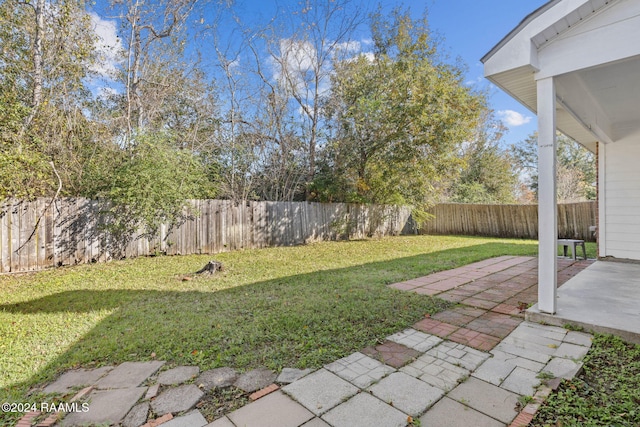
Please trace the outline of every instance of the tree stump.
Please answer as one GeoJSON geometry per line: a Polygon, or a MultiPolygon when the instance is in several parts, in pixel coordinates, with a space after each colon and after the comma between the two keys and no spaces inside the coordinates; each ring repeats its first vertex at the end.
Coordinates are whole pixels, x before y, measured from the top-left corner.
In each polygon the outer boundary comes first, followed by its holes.
{"type": "Polygon", "coordinates": [[[220,262],[213,260],[207,263],[203,268],[196,272],[196,274],[208,274],[212,275],[219,271],[223,271],[223,264],[220,262]]]}

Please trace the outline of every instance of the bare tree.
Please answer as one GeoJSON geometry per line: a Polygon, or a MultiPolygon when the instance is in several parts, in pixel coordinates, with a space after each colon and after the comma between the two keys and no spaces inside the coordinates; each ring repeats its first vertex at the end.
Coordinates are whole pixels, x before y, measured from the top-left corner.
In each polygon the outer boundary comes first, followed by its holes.
{"type": "Polygon", "coordinates": [[[127,142],[131,142],[134,129],[142,129],[148,122],[149,118],[143,96],[144,85],[151,85],[162,86],[162,82],[156,80],[157,75],[150,73],[154,69],[149,64],[162,62],[162,57],[180,48],[176,35],[182,29],[185,22],[198,0],[165,0],[158,2],[147,2],[143,0],[132,0],[122,4],[118,3],[113,5],[124,8],[121,18],[128,24],[126,41],[127,57],[124,80],[126,93],[126,110],[125,119],[127,131],[127,142]]]}
{"type": "Polygon", "coordinates": [[[324,98],[328,95],[333,62],[336,56],[350,52],[355,47],[352,38],[355,31],[364,21],[364,14],[349,0],[309,0],[304,2],[301,10],[293,12],[296,18],[291,20],[291,27],[296,29],[289,37],[282,37],[277,30],[272,32],[268,45],[269,52],[276,69],[277,82],[284,89],[287,96],[297,105],[302,123],[302,134],[307,143],[307,185],[313,181],[316,173],[316,160],[323,118],[321,111],[324,98]]]}

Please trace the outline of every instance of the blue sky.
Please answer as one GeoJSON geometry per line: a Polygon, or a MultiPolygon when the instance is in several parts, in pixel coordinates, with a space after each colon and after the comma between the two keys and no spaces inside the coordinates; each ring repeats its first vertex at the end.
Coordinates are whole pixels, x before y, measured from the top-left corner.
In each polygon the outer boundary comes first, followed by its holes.
{"type": "MultiPolygon", "coordinates": [[[[529,14],[547,2],[548,0],[411,0],[406,1],[384,0],[380,2],[385,10],[390,10],[397,6],[408,7],[416,17],[420,17],[426,7],[428,13],[430,28],[444,38],[444,46],[452,57],[460,57],[468,68],[467,83],[488,90],[490,107],[495,110],[497,115],[509,129],[503,140],[506,146],[523,140],[532,133],[536,131],[537,123],[535,115],[501,90],[491,85],[483,76],[483,69],[480,59],[529,14]]],[[[237,0],[238,6],[249,14],[256,13],[264,17],[269,16],[279,8],[296,7],[300,0],[237,0]]]]}
{"type": "MultiPolygon", "coordinates": [[[[547,2],[546,0],[427,0],[426,5],[429,11],[431,29],[438,31],[445,37],[445,44],[453,54],[461,57],[468,66],[468,82],[474,81],[481,87],[488,87],[490,96],[489,101],[492,108],[497,112],[504,112],[498,115],[510,129],[504,139],[507,144],[515,143],[523,140],[537,129],[537,123],[535,115],[501,90],[491,85],[483,76],[483,69],[480,59],[529,14],[547,2]]],[[[426,3],[413,1],[409,3],[413,8],[426,3]]]]}
{"type": "MultiPolygon", "coordinates": [[[[415,17],[420,17],[426,8],[428,12],[430,28],[444,39],[443,46],[452,58],[460,58],[468,67],[466,79],[467,84],[488,91],[490,105],[509,130],[504,138],[504,144],[509,145],[523,140],[537,129],[536,117],[528,110],[499,89],[492,86],[483,76],[483,69],[480,59],[526,16],[547,2],[547,0],[412,0],[405,1],[382,0],[383,10],[390,10],[397,6],[404,8],[410,8],[415,17]]],[[[236,0],[235,10],[246,22],[267,20],[279,11],[288,10],[297,10],[304,0],[236,0]]],[[[108,13],[101,7],[105,3],[99,0],[94,9],[99,18],[104,37],[108,39],[117,26],[116,21],[109,21],[108,13]]],[[[371,7],[378,3],[370,2],[371,7]]]]}

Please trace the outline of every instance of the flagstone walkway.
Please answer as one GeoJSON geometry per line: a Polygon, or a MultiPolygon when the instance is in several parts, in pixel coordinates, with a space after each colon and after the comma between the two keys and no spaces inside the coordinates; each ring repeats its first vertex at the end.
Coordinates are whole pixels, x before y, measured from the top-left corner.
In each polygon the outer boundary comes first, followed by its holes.
{"type": "MultiPolygon", "coordinates": [[[[396,289],[437,296],[459,304],[452,308],[417,322],[413,327],[389,336],[382,344],[363,349],[313,372],[285,369],[278,378],[268,371],[253,371],[242,379],[229,367],[199,374],[198,367],[179,367],[159,373],[164,362],[128,362],[117,366],[65,374],[43,391],[53,392],[81,385],[90,385],[78,393],[75,401],[90,400],[87,410],[72,411],[59,421],[56,415],[38,425],[104,425],[184,427],[321,427],[396,426],[419,425],[458,426],[526,426],[559,378],[571,378],[577,373],[591,344],[591,335],[523,321],[522,310],[536,301],[537,258],[504,256],[392,285],[396,289]],[[208,389],[232,385],[251,388],[253,402],[210,423],[194,408],[208,389]]],[[[559,260],[559,285],[588,266],[590,261],[559,260]]],[[[18,426],[28,426],[37,414],[25,414],[18,426]]]]}

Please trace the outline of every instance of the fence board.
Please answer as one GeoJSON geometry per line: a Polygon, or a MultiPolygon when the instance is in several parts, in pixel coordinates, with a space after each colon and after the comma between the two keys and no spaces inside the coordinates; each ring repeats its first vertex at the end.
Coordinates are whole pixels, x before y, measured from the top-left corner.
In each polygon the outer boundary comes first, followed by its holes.
{"type": "MultiPolygon", "coordinates": [[[[159,237],[150,240],[144,236],[133,236],[124,249],[126,256],[141,256],[162,252],[169,254],[216,253],[235,249],[302,244],[315,241],[399,234],[403,231],[413,233],[409,209],[405,207],[345,204],[341,203],[277,202],[247,202],[237,203],[227,200],[193,201],[193,208],[185,211],[193,217],[174,227],[162,226],[159,237]]],[[[62,265],[96,261],[107,261],[123,250],[113,247],[113,241],[103,229],[103,219],[99,211],[105,207],[102,201],[69,198],[56,200],[50,207],[49,200],[41,199],[31,202],[7,200],[0,204],[0,272],[27,271],[62,265]],[[28,242],[38,219],[41,218],[35,233],[28,242]],[[20,252],[15,251],[24,244],[20,252]]],[[[431,209],[435,219],[428,222],[420,232],[427,234],[460,234],[504,237],[537,238],[537,205],[520,206],[441,204],[431,209]]],[[[587,227],[595,224],[595,202],[558,205],[559,237],[594,240],[587,227]]]]}
{"type": "MultiPolygon", "coordinates": [[[[420,231],[424,234],[445,235],[473,235],[497,237],[511,237],[537,239],[538,235],[538,218],[537,205],[481,205],[459,204],[438,204],[430,212],[434,217],[424,225],[420,231]]],[[[558,204],[558,238],[566,238],[581,239],[587,241],[595,241],[594,237],[589,230],[589,226],[596,225],[596,202],[579,202],[581,203],[558,204]]]]}

